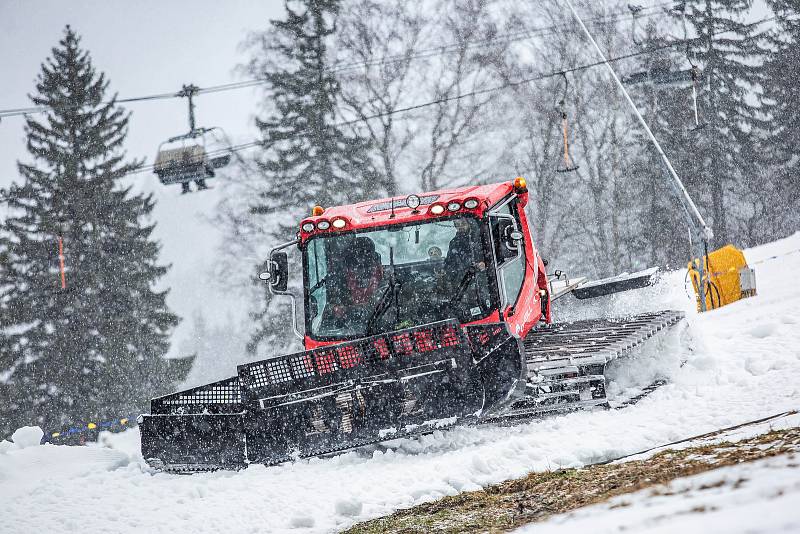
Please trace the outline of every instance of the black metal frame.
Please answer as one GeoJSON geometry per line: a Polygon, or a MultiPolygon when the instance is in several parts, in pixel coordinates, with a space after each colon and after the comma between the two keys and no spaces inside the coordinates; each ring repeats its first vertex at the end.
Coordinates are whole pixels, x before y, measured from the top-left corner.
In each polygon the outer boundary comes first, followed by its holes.
{"type": "Polygon", "coordinates": [[[480,372],[473,351],[475,346],[456,320],[452,319],[239,366],[237,377],[154,399],[151,403],[151,415],[142,416],[142,452],[147,461],[184,471],[200,466],[211,468],[243,466],[252,462],[272,464],[288,460],[295,456],[312,456],[379,441],[390,430],[395,438],[410,435],[427,422],[445,419],[458,420],[482,409],[484,401],[480,372]]]}

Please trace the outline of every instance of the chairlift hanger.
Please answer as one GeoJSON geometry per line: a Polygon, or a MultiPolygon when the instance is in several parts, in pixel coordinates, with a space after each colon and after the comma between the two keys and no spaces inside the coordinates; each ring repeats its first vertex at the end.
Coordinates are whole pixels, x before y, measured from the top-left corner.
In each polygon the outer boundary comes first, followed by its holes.
{"type": "Polygon", "coordinates": [[[631,39],[633,43],[637,46],[641,46],[643,44],[636,38],[637,28],[637,22],[638,16],[643,9],[643,6],[632,4],[628,4],[628,8],[631,13],[631,39]]]}
{"type": "Polygon", "coordinates": [[[676,9],[676,12],[680,12],[681,14],[685,45],[685,52],[686,58],[690,65],[690,74],[691,78],[694,126],[690,131],[697,131],[705,127],[706,123],[701,123],[699,119],[698,93],[697,88],[699,81],[701,72],[698,66],[692,60],[690,51],[686,18],[686,3],[685,1],[680,4],[680,9],[676,9]]]}
{"type": "Polygon", "coordinates": [[[568,119],[566,111],[566,101],[569,83],[566,73],[562,72],[560,73],[565,83],[563,94],[557,109],[561,117],[562,134],[563,142],[563,156],[562,163],[556,168],[556,172],[563,173],[578,171],[579,166],[574,164],[570,155],[569,148],[568,123],[568,119]]]}
{"type": "Polygon", "coordinates": [[[699,119],[698,90],[698,85],[702,74],[699,66],[695,64],[692,58],[690,50],[690,41],[688,37],[687,18],[687,5],[685,0],[669,9],[670,13],[681,16],[683,32],[683,41],[685,45],[684,51],[686,59],[690,66],[690,69],[681,72],[686,81],[691,83],[692,95],[692,106],[694,123],[694,127],[689,129],[689,131],[696,131],[705,127],[705,123],[701,123],[699,119]]]}
{"type": "Polygon", "coordinates": [[[208,136],[215,130],[223,130],[218,127],[197,127],[195,116],[195,106],[193,98],[198,93],[199,89],[195,84],[183,85],[183,88],[175,96],[187,98],[188,104],[189,132],[171,137],[159,144],[153,170],[163,185],[181,184],[183,194],[191,192],[190,183],[195,182],[198,191],[209,189],[206,183],[206,179],[214,177],[216,169],[226,166],[230,162],[231,154],[225,154],[211,158],[206,148],[208,136]],[[180,143],[180,147],[165,148],[166,144],[180,143]]]}

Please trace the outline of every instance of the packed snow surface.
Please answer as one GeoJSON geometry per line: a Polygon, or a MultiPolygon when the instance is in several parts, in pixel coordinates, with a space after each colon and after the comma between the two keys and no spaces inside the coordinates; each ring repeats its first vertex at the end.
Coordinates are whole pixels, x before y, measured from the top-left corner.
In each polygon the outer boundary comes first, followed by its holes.
{"type": "MultiPolygon", "coordinates": [[[[605,304],[607,310],[620,314],[667,308],[686,310],[688,320],[664,339],[645,348],[635,361],[615,366],[616,383],[609,388],[615,395],[625,395],[659,377],[670,381],[637,404],[621,410],[595,410],[550,417],[510,427],[481,426],[451,430],[324,459],[310,459],[268,468],[256,464],[240,472],[220,472],[183,476],[153,472],[140,457],[137,430],[104,436],[99,444],[87,447],[41,446],[21,449],[7,445],[0,450],[0,531],[31,532],[227,532],[329,532],[412,505],[542,470],[581,465],[635,452],[683,438],[800,407],[800,285],[794,283],[800,265],[800,235],[747,251],[745,256],[756,268],[759,296],[699,316],[684,291],[684,272],[670,273],[655,288],[621,295],[605,304]]],[[[785,501],[769,513],[796,525],[800,508],[785,501]]],[[[698,514],[681,520],[712,528],[714,514],[698,514]]],[[[664,503],[665,514],[680,509],[664,503]]],[[[798,424],[796,418],[783,419],[781,424],[798,424]]],[[[786,497],[796,503],[796,489],[786,497]]],[[[781,470],[777,463],[763,468],[781,470]]]]}

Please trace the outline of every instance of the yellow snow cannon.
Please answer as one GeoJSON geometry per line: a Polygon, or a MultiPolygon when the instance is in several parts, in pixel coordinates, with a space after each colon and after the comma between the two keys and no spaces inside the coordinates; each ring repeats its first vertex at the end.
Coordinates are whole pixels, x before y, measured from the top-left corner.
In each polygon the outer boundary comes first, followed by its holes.
{"type": "MultiPolygon", "coordinates": [[[[729,244],[702,257],[704,276],[706,281],[704,294],[706,310],[712,310],[739,300],[756,295],[755,271],[748,266],[743,251],[729,244]]],[[[698,311],[701,311],[700,301],[701,297],[700,259],[694,258],[688,265],[688,273],[691,278],[697,301],[698,311]]]]}

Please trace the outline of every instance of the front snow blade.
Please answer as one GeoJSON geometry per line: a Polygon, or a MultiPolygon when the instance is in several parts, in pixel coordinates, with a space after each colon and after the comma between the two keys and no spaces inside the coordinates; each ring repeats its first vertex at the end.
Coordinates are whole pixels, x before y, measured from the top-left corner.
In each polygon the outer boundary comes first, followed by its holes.
{"type": "Polygon", "coordinates": [[[142,415],[139,423],[143,457],[154,467],[183,472],[224,468],[231,469],[242,467],[246,464],[245,441],[243,417],[244,408],[238,376],[151,400],[151,415],[142,415]]]}
{"type": "Polygon", "coordinates": [[[245,436],[243,429],[243,419],[241,414],[186,414],[182,415],[142,415],[139,424],[143,457],[154,467],[170,471],[186,472],[219,469],[237,469],[246,466],[245,436]]]}
{"type": "Polygon", "coordinates": [[[244,419],[248,457],[251,462],[272,464],[299,456],[312,456],[418,433],[420,425],[434,427],[468,414],[480,407],[480,398],[473,380],[473,363],[469,342],[456,320],[448,320],[244,365],[238,367],[240,381],[248,401],[248,411],[244,419]]]}
{"type": "Polygon", "coordinates": [[[638,289],[652,285],[658,267],[655,267],[633,273],[624,273],[617,276],[607,278],[589,282],[581,285],[573,290],[575,297],[579,299],[589,299],[629,290],[638,289]]]}

